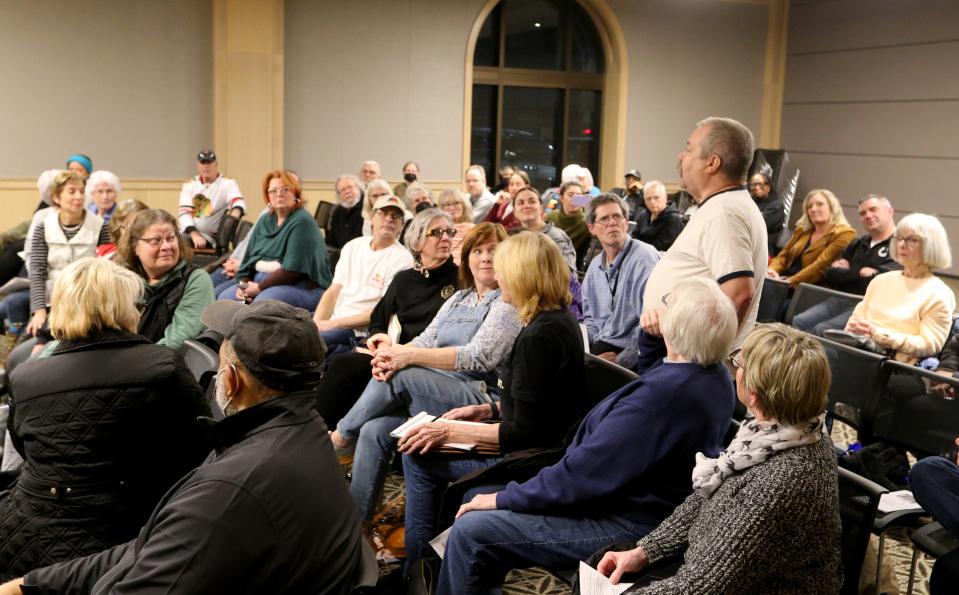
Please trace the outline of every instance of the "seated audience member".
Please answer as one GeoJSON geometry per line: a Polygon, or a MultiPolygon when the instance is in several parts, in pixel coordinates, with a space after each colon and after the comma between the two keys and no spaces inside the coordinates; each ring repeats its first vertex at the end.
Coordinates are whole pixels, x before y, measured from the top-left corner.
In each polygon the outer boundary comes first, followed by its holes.
{"type": "Polygon", "coordinates": [[[556,209],[560,202],[560,187],[567,182],[575,182],[585,191],[585,185],[582,174],[582,168],[577,164],[573,163],[566,166],[561,170],[561,174],[559,186],[549,188],[543,192],[541,198],[544,204],[544,208],[549,211],[556,209]]]}
{"type": "Polygon", "coordinates": [[[246,204],[235,180],[224,176],[219,172],[217,158],[212,150],[199,151],[197,158],[197,176],[182,186],[179,201],[178,220],[181,232],[187,235],[191,246],[198,248],[206,248],[217,244],[216,236],[223,216],[241,218],[246,210],[246,204]]]}
{"type": "Polygon", "coordinates": [[[369,183],[366,189],[363,203],[362,218],[363,216],[362,236],[369,237],[372,233],[372,225],[371,216],[373,207],[379,199],[392,195],[392,190],[389,185],[385,180],[379,178],[369,183]]]}
{"type": "Polygon", "coordinates": [[[737,396],[751,414],[742,424],[731,444],[715,459],[697,453],[692,477],[694,492],[652,532],[638,541],[635,550],[606,553],[596,568],[617,584],[625,572],[640,572],[652,563],[683,554],[683,564],[674,576],[629,593],[646,594],[769,593],[773,584],[778,594],[838,593],[842,582],[840,555],[840,529],[836,459],[825,425],[825,409],[831,376],[828,360],[821,346],[807,335],[781,324],[761,325],[749,335],[742,350],[731,358],[737,369],[737,396]]]}
{"type": "Polygon", "coordinates": [[[571,271],[576,271],[576,253],[571,240],[567,234],[552,223],[544,220],[543,204],[539,194],[534,188],[528,186],[516,192],[512,197],[514,214],[524,229],[541,233],[550,238],[558,247],[571,271]]]}
{"type": "Polygon", "coordinates": [[[359,174],[359,178],[361,185],[361,189],[366,190],[371,182],[380,178],[380,166],[378,162],[371,160],[363,161],[359,174]]]}
{"type": "Polygon", "coordinates": [[[768,265],[767,277],[787,281],[793,287],[803,282],[810,283],[818,283],[822,278],[829,267],[841,254],[845,247],[855,239],[855,231],[848,225],[837,198],[830,190],[819,189],[808,192],[803,202],[803,214],[797,223],[793,234],[784,248],[768,265]]]}
{"type": "Polygon", "coordinates": [[[116,260],[118,248],[124,241],[124,235],[132,222],[136,214],[149,208],[146,204],[136,199],[127,199],[117,204],[109,223],[107,225],[111,241],[110,244],[98,246],[96,256],[100,257],[104,257],[116,260]]]}
{"type": "Polygon", "coordinates": [[[200,319],[202,311],[216,300],[209,274],[189,262],[191,254],[184,237],[177,233],[176,220],[167,212],[160,210],[146,210],[137,213],[124,236],[125,240],[120,249],[120,253],[127,267],[139,275],[144,286],[140,320],[137,329],[138,334],[155,343],[177,349],[187,340],[197,338],[205,329],[200,319]]]}
{"type": "Polygon", "coordinates": [[[334,248],[341,249],[350,241],[362,235],[363,229],[363,193],[358,179],[353,174],[343,174],[337,178],[335,185],[337,204],[330,217],[325,237],[325,245],[334,248]]]}
{"type": "Polygon", "coordinates": [[[11,407],[8,426],[12,443],[25,461],[15,486],[0,496],[0,576],[11,578],[38,567],[97,552],[133,538],[163,494],[184,474],[202,461],[208,450],[196,417],[210,413],[201,390],[177,352],[154,345],[136,334],[139,315],[135,305],[142,293],[142,282],[135,274],[103,259],[83,258],[63,269],[53,292],[50,329],[59,344],[50,354],[20,365],[10,378],[11,407]]]}
{"type": "Polygon", "coordinates": [[[652,246],[628,236],[627,206],[624,200],[613,194],[604,194],[593,199],[587,207],[586,216],[590,233],[598,239],[603,250],[590,263],[583,281],[583,305],[584,319],[591,353],[631,369],[637,364],[638,348],[639,320],[646,280],[660,258],[658,253],[652,246]]]}
{"type": "Polygon", "coordinates": [[[403,224],[405,211],[400,200],[393,195],[380,199],[374,206],[372,213],[372,238],[359,237],[352,240],[343,247],[333,279],[316,308],[313,319],[328,349],[327,356],[353,349],[356,345],[358,333],[365,337],[374,306],[382,298],[397,272],[413,267],[413,257],[403,245],[396,241],[403,224]]]}
{"type": "Polygon", "coordinates": [[[447,594],[488,593],[499,584],[510,569],[541,566],[551,570],[569,569],[603,546],[644,537],[665,519],[690,493],[690,476],[697,452],[714,457],[720,452],[736,398],[729,373],[722,363],[736,334],[737,320],[732,304],[712,279],[692,278],[676,283],[661,322],[669,353],[663,363],[603,400],[582,420],[562,459],[523,483],[511,482],[499,491],[477,495],[460,508],[447,541],[436,593],[447,594]]]}
{"type": "Polygon", "coordinates": [[[450,216],[453,227],[456,231],[456,235],[451,239],[451,252],[455,264],[459,267],[461,260],[461,247],[468,232],[474,228],[472,208],[470,201],[466,194],[456,189],[449,189],[441,192],[438,201],[438,206],[450,216]]]}
{"type": "Polygon", "coordinates": [[[560,205],[547,216],[548,222],[566,234],[572,243],[576,257],[576,270],[580,270],[586,266],[584,260],[589,249],[591,240],[591,236],[584,217],[584,208],[573,203],[574,196],[583,194],[583,190],[578,182],[569,182],[561,185],[559,190],[560,200],[560,205]]]}
{"type": "Polygon", "coordinates": [[[768,240],[768,252],[771,256],[779,252],[777,243],[786,223],[784,206],[781,198],[776,190],[771,185],[771,178],[764,172],[757,172],[750,177],[747,189],[761,212],[766,225],[768,240]]]}
{"type": "Polygon", "coordinates": [[[235,278],[240,265],[244,259],[254,230],[259,222],[265,217],[270,215],[271,211],[269,207],[265,207],[244,238],[240,242],[235,245],[233,250],[224,262],[211,273],[211,280],[214,286],[214,294],[219,295],[235,278]]]}
{"type": "Polygon", "coordinates": [[[495,198],[493,194],[487,186],[486,175],[485,170],[482,165],[469,165],[465,173],[465,184],[466,190],[470,204],[470,210],[473,214],[472,222],[478,223],[483,221],[495,202],[495,198]]]}
{"type": "Polygon", "coordinates": [[[250,234],[250,240],[245,256],[236,273],[237,282],[226,286],[217,299],[238,301],[277,300],[310,311],[316,307],[325,290],[330,284],[330,270],[324,241],[313,217],[303,207],[299,179],[288,170],[275,170],[266,175],[262,184],[264,200],[271,213],[262,217],[250,234]]]}
{"type": "Polygon", "coordinates": [[[625,187],[622,191],[622,197],[625,201],[629,210],[629,221],[638,221],[639,216],[645,208],[644,193],[644,186],[640,171],[636,169],[631,169],[625,173],[624,177],[625,187]]]}
{"type": "MultiPolygon", "coordinates": [[[[954,535],[959,535],[959,465],[959,460],[952,460],[936,456],[924,458],[913,465],[909,474],[912,491],[917,501],[933,518],[954,535]]],[[[954,550],[938,558],[933,567],[929,585],[930,595],[944,595],[955,592],[955,584],[959,584],[959,550],[954,550]]],[[[959,437],[955,443],[959,447],[959,437]]]]}
{"type": "MultiPolygon", "coordinates": [[[[517,234],[498,247],[494,260],[503,299],[516,307],[523,328],[515,340],[509,360],[509,372],[503,378],[503,392],[498,403],[468,405],[445,412],[443,418],[488,423],[479,426],[432,423],[416,427],[400,441],[399,450],[405,453],[403,459],[406,493],[405,540],[408,570],[417,559],[429,554],[429,541],[439,532],[436,523],[444,490],[449,483],[477,470],[503,460],[501,456],[431,456],[431,450],[447,443],[474,444],[497,451],[500,455],[525,449],[557,447],[584,409],[580,404],[585,390],[582,337],[576,320],[569,311],[568,277],[571,273],[555,245],[539,234],[517,234]]],[[[430,403],[410,404],[410,414],[418,413],[417,408],[430,409],[430,403]]]]}
{"type": "Polygon", "coordinates": [[[66,170],[75,174],[81,178],[85,182],[94,170],[91,158],[83,154],[77,153],[68,157],[65,164],[66,170]]]}
{"type": "Polygon", "coordinates": [[[578,180],[586,192],[592,196],[598,196],[602,191],[596,186],[595,186],[593,177],[589,169],[585,167],[581,167],[580,174],[578,180]]]}
{"type": "Polygon", "coordinates": [[[509,177],[515,172],[515,167],[509,163],[505,163],[500,166],[498,172],[499,182],[490,190],[494,195],[500,191],[505,189],[507,185],[509,177]]]}
{"type": "Polygon", "coordinates": [[[343,415],[352,407],[371,379],[371,363],[379,348],[393,346],[393,338],[389,334],[394,315],[400,325],[399,344],[408,343],[425,329],[447,299],[456,291],[458,270],[451,257],[452,236],[456,235],[449,216],[438,209],[429,209],[414,216],[406,235],[406,245],[414,256],[414,268],[402,270],[396,274],[385,293],[373,309],[368,330],[370,335],[365,344],[366,348],[337,354],[330,359],[326,372],[317,387],[317,409],[329,427],[335,427],[343,415]]]}
{"type": "Polygon", "coordinates": [[[633,237],[652,246],[657,250],[663,252],[669,249],[684,227],[682,217],[675,205],[669,202],[665,187],[660,181],[651,181],[644,186],[643,195],[645,209],[641,211],[636,219],[637,225],[633,233],[633,237]]]}
{"type": "Polygon", "coordinates": [[[85,188],[87,206],[87,210],[103,219],[105,223],[109,224],[117,204],[117,198],[121,191],[121,185],[119,179],[111,172],[104,170],[98,170],[93,172],[87,180],[85,188]]]}
{"type": "Polygon", "coordinates": [[[26,329],[28,333],[37,337],[37,345],[45,344],[49,338],[45,328],[54,283],[70,263],[87,256],[95,256],[98,246],[111,243],[108,228],[99,217],[86,211],[84,204],[84,182],[78,175],[71,172],[64,172],[55,179],[51,194],[56,197],[57,209],[51,209],[36,226],[32,235],[29,265],[31,320],[26,329]]]}
{"type": "MultiPolygon", "coordinates": [[[[35,570],[5,588],[8,593],[35,592],[48,593],[245,593],[252,592],[288,594],[321,593],[348,595],[358,575],[362,539],[354,507],[349,500],[324,424],[312,407],[312,388],[319,376],[324,351],[307,312],[270,299],[247,306],[233,302],[218,302],[204,311],[203,323],[227,337],[220,349],[220,367],[216,381],[217,402],[228,416],[214,425],[219,441],[215,452],[162,497],[135,540],[84,558],[35,570]]],[[[156,444],[169,448],[171,441],[157,438],[156,444]]]]}
{"type": "Polygon", "coordinates": [[[509,230],[519,227],[520,223],[513,212],[513,199],[516,193],[521,189],[529,186],[530,181],[527,173],[522,170],[516,170],[510,177],[508,181],[506,190],[500,191],[496,197],[496,201],[490,209],[485,219],[486,222],[499,223],[509,230]]]}
{"type": "Polygon", "coordinates": [[[897,361],[914,363],[923,358],[937,354],[943,347],[952,325],[952,316],[956,304],[953,292],[933,271],[951,267],[951,250],[945,230],[939,220],[933,216],[914,212],[903,218],[896,227],[894,259],[903,267],[903,271],[891,271],[876,276],[868,285],[864,298],[855,308],[844,330],[871,338],[878,346],[894,351],[897,361]]]}
{"type": "MultiPolygon", "coordinates": [[[[895,232],[894,211],[887,198],[875,195],[868,195],[859,201],[858,209],[860,220],[867,233],[849,244],[838,259],[826,270],[820,284],[827,287],[848,293],[863,295],[872,279],[878,274],[902,268],[893,258],[895,247],[892,240],[895,232]]],[[[848,307],[839,299],[828,299],[794,316],[792,323],[794,327],[818,335],[827,329],[843,329],[852,313],[852,307],[848,307]]]]}
{"type": "Polygon", "coordinates": [[[405,196],[406,189],[409,184],[411,184],[419,179],[420,169],[417,163],[412,161],[407,161],[403,167],[403,182],[398,183],[393,189],[393,194],[398,197],[401,197],[405,196]]]}
{"type": "Polygon", "coordinates": [[[402,198],[409,212],[416,213],[425,209],[434,207],[432,193],[430,189],[422,183],[415,182],[407,186],[406,192],[402,198]]]}
{"type": "Polygon", "coordinates": [[[411,410],[426,410],[437,415],[460,406],[491,403],[498,392],[498,366],[505,364],[515,339],[522,328],[514,307],[501,299],[493,266],[493,254],[498,244],[505,239],[505,231],[496,224],[481,224],[468,235],[466,242],[471,248],[466,259],[466,288],[454,294],[441,308],[429,326],[409,343],[379,348],[372,362],[373,376],[357,402],[340,421],[331,436],[336,447],[345,448],[356,442],[350,491],[364,521],[369,521],[377,508],[395,442],[388,434],[405,421],[411,410]]]}

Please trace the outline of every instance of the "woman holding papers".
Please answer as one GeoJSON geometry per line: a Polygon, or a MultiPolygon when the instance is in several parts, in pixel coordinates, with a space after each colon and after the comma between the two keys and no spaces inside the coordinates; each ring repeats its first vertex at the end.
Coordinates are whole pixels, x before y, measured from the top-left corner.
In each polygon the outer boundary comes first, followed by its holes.
{"type": "Polygon", "coordinates": [[[371,363],[373,377],[355,404],[339,422],[331,437],[338,449],[357,444],[353,459],[351,494],[364,520],[368,521],[377,509],[395,442],[388,434],[403,423],[409,415],[424,411],[438,415],[463,405],[482,404],[488,409],[499,391],[497,367],[507,359],[514,340],[521,330],[515,308],[502,299],[493,268],[493,254],[506,236],[505,228],[497,224],[486,223],[477,226],[465,238],[462,251],[461,281],[464,287],[447,300],[427,328],[409,343],[379,347],[371,363]]]}
{"type": "Polygon", "coordinates": [[[444,413],[444,419],[492,423],[468,424],[434,422],[415,427],[404,435],[398,448],[402,451],[406,484],[406,508],[405,533],[408,565],[421,558],[429,540],[437,533],[436,520],[441,496],[449,483],[471,472],[491,465],[502,459],[498,456],[454,455],[430,455],[431,450],[448,443],[472,444],[484,450],[505,453],[523,449],[556,446],[583,412],[575,404],[585,394],[583,340],[578,324],[567,308],[571,299],[568,290],[570,270],[557,245],[543,234],[522,233],[510,238],[498,248],[495,258],[496,277],[504,300],[514,306],[523,328],[514,343],[499,403],[469,405],[444,413]]]}
{"type": "Polygon", "coordinates": [[[694,492],[652,532],[638,541],[635,550],[607,553],[596,567],[616,585],[625,573],[636,573],[662,559],[682,555],[685,561],[674,576],[629,593],[683,594],[730,593],[838,593],[842,579],[839,548],[840,524],[838,509],[836,460],[831,442],[824,428],[824,410],[831,378],[828,360],[821,346],[806,334],[780,324],[758,326],[748,337],[742,350],[730,356],[737,371],[737,396],[751,413],[728,448],[713,460],[698,453],[692,477],[694,492]]]}

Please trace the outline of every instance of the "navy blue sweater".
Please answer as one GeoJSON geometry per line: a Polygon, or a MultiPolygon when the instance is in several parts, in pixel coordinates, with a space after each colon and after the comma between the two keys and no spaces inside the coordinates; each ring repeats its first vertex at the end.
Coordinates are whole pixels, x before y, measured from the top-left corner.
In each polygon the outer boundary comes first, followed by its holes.
{"type": "Polygon", "coordinates": [[[637,523],[654,527],[669,515],[691,492],[691,475],[697,451],[712,457],[719,453],[733,413],[735,394],[729,373],[721,363],[706,368],[690,363],[665,363],[648,371],[643,376],[607,397],[586,416],[562,459],[524,483],[510,482],[496,497],[497,508],[526,513],[550,513],[591,517],[623,516],[637,523]]]}

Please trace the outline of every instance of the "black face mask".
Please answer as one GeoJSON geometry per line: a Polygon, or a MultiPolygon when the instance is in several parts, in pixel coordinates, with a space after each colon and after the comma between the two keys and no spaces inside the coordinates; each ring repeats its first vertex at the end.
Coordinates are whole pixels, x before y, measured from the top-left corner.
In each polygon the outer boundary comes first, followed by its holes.
{"type": "Polygon", "coordinates": [[[418,213],[426,209],[432,208],[435,206],[428,202],[423,202],[418,204],[415,208],[415,212],[418,213]]]}
{"type": "Polygon", "coordinates": [[[417,179],[417,174],[413,173],[408,173],[404,174],[404,180],[409,183],[414,183],[417,179]]]}

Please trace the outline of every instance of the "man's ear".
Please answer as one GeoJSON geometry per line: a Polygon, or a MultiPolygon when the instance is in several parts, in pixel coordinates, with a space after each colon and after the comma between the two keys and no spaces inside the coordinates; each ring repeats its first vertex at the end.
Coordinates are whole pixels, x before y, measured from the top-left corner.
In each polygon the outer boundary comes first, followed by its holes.
{"type": "Polygon", "coordinates": [[[718,155],[712,155],[707,159],[706,170],[709,173],[716,173],[721,168],[722,162],[718,155]]]}

